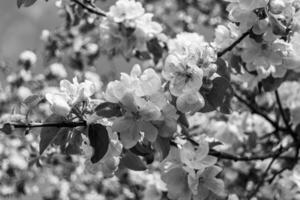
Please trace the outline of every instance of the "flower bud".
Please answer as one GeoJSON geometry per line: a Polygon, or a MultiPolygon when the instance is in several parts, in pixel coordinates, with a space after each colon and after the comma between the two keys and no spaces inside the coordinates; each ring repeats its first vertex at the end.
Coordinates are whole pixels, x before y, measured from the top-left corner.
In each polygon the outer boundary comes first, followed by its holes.
{"type": "Polygon", "coordinates": [[[61,116],[67,116],[71,110],[71,108],[67,102],[67,96],[63,94],[58,93],[56,94],[47,93],[45,96],[47,101],[50,103],[51,110],[56,114],[60,115],[61,116]]]}
{"type": "Polygon", "coordinates": [[[50,37],[50,35],[51,35],[49,30],[45,29],[44,29],[41,34],[40,39],[45,42],[49,41],[50,37]]]}

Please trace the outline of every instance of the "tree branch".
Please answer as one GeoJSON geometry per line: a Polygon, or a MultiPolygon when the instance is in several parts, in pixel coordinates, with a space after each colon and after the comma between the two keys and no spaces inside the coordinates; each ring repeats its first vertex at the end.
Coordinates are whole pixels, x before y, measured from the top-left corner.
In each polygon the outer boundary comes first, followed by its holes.
{"type": "MultiPolygon", "coordinates": [[[[210,149],[209,155],[217,157],[221,159],[230,160],[237,162],[238,161],[255,161],[260,160],[262,161],[270,158],[283,159],[294,159],[294,157],[288,156],[280,156],[279,158],[278,154],[283,152],[283,150],[280,150],[277,151],[270,154],[263,155],[259,156],[237,156],[230,154],[222,152],[217,151],[213,149],[210,149]]],[[[284,150],[285,152],[287,149],[284,150]]]]}
{"type": "Polygon", "coordinates": [[[33,128],[50,127],[67,127],[72,128],[82,126],[87,126],[87,123],[85,121],[82,121],[78,122],[64,122],[42,123],[31,123],[25,124],[13,123],[9,123],[9,125],[13,126],[15,128],[33,128]]]}
{"type": "Polygon", "coordinates": [[[279,126],[278,123],[277,123],[273,120],[267,115],[254,106],[252,105],[247,101],[234,92],[234,96],[242,103],[246,105],[252,112],[261,116],[266,120],[277,130],[286,131],[286,129],[282,127],[279,126]]]}
{"type": "Polygon", "coordinates": [[[228,47],[223,50],[222,51],[217,53],[217,56],[220,57],[221,57],[229,51],[230,51],[237,45],[245,38],[249,35],[252,29],[252,28],[250,29],[246,32],[242,34],[239,38],[228,47]]]}

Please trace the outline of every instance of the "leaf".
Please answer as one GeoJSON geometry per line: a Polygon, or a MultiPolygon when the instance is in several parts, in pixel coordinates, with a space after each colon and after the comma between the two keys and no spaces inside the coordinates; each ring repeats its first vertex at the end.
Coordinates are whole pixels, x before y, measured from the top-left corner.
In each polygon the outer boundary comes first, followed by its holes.
{"type": "Polygon", "coordinates": [[[170,140],[169,138],[165,138],[158,136],[155,143],[154,142],[154,147],[157,152],[158,152],[160,156],[160,160],[164,160],[168,155],[170,151],[170,140]]]}
{"type": "Polygon", "coordinates": [[[130,149],[131,152],[137,155],[142,156],[146,156],[152,154],[153,152],[151,148],[151,145],[147,145],[140,142],[138,142],[135,146],[130,149]]]}
{"type": "Polygon", "coordinates": [[[69,133],[69,131],[72,129],[65,127],[61,128],[60,129],[57,136],[53,142],[53,144],[61,146],[62,145],[66,144],[67,142],[68,137],[69,133]]]}
{"type": "Polygon", "coordinates": [[[69,137],[67,141],[66,142],[68,143],[63,144],[61,147],[62,152],[67,155],[78,155],[82,152],[81,148],[82,140],[83,140],[81,134],[82,133],[75,129],[74,130],[70,135],[70,139],[69,137]]]}
{"type": "Polygon", "coordinates": [[[129,169],[136,171],[143,171],[147,169],[146,164],[137,156],[129,151],[127,151],[125,155],[121,159],[120,164],[124,166],[129,169]]]}
{"type": "Polygon", "coordinates": [[[153,38],[147,42],[147,49],[153,54],[154,58],[154,63],[157,64],[162,57],[163,55],[163,49],[159,43],[159,40],[157,38],[153,38]]]}
{"type": "Polygon", "coordinates": [[[225,59],[219,58],[218,59],[216,63],[218,67],[217,68],[217,73],[222,77],[228,79],[226,80],[230,80],[230,72],[228,67],[225,61],[223,60],[225,59]]]}
{"type": "Polygon", "coordinates": [[[223,112],[224,111],[225,113],[230,111],[228,107],[229,106],[228,104],[230,103],[231,95],[228,94],[228,90],[230,85],[230,83],[226,78],[220,77],[218,77],[213,80],[213,87],[209,93],[205,95],[203,95],[205,100],[205,106],[202,110],[201,108],[201,112],[209,112],[215,110],[219,107],[221,107],[221,109],[219,109],[223,112]]]}
{"type": "Polygon", "coordinates": [[[91,124],[90,126],[89,124],[88,134],[91,146],[94,148],[94,153],[92,157],[91,158],[92,163],[96,163],[97,162],[101,159],[103,158],[107,151],[109,146],[109,138],[108,133],[106,127],[100,124],[91,124]]]}
{"type": "Polygon", "coordinates": [[[35,94],[33,95],[31,95],[24,100],[23,102],[27,107],[32,108],[39,104],[44,98],[44,96],[43,95],[35,94]]]}
{"type": "Polygon", "coordinates": [[[268,76],[265,80],[264,78],[261,82],[261,85],[265,92],[268,92],[276,90],[282,83],[283,82],[285,81],[285,78],[275,78],[271,75],[272,76],[268,76]]]}
{"type": "Polygon", "coordinates": [[[25,0],[23,4],[25,7],[28,7],[34,4],[37,0],[25,0]]]}
{"type": "Polygon", "coordinates": [[[211,91],[208,96],[209,101],[213,106],[217,107],[221,105],[222,103],[227,90],[230,84],[229,85],[229,81],[222,77],[218,77],[213,80],[213,87],[211,91]]]}
{"type": "Polygon", "coordinates": [[[17,0],[17,4],[18,8],[20,8],[24,2],[26,0],[17,0]]]}
{"type": "Polygon", "coordinates": [[[229,61],[229,64],[232,69],[236,69],[235,70],[237,73],[241,73],[241,71],[243,67],[243,62],[241,57],[236,55],[232,55],[229,61]]]}
{"type": "Polygon", "coordinates": [[[17,5],[19,9],[21,6],[28,7],[34,4],[37,0],[17,0],[17,5]]]}
{"type": "Polygon", "coordinates": [[[95,109],[96,114],[99,116],[108,118],[113,117],[118,117],[122,115],[122,113],[120,109],[120,106],[117,104],[109,102],[104,102],[106,103],[103,103],[97,106],[95,109]]]}
{"type": "MultiPolygon", "coordinates": [[[[44,127],[41,129],[40,138],[40,145],[39,143],[40,150],[40,154],[42,154],[49,145],[53,143],[58,135],[61,128],[57,127],[44,127]]],[[[65,120],[65,118],[61,116],[53,114],[48,118],[45,121],[45,123],[54,122],[61,122],[65,120]]]]}
{"type": "Polygon", "coordinates": [[[136,51],[135,56],[136,58],[143,61],[151,59],[151,58],[150,54],[146,51],[136,51]]]}

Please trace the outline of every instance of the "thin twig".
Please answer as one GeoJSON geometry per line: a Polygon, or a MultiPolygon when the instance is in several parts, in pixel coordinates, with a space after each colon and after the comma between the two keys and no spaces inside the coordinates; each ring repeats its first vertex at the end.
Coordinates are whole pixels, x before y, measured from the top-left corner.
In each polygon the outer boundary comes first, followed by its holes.
{"type": "MultiPolygon", "coordinates": [[[[211,149],[209,153],[209,155],[217,157],[220,159],[231,160],[236,162],[239,161],[255,161],[260,160],[262,161],[267,159],[276,157],[278,159],[294,159],[294,157],[286,156],[280,156],[279,158],[278,154],[279,152],[282,153],[282,150],[279,150],[273,153],[264,155],[256,156],[237,156],[230,154],[222,152],[219,152],[215,150],[211,149]]],[[[287,150],[286,148],[285,152],[287,150]]]]}
{"type": "Polygon", "coordinates": [[[252,28],[250,29],[246,32],[244,33],[235,41],[228,47],[221,51],[222,52],[217,53],[218,57],[221,57],[229,51],[230,51],[237,45],[245,38],[249,35],[252,29],[252,28]]]}
{"type": "Polygon", "coordinates": [[[273,120],[267,115],[254,106],[250,103],[238,95],[239,94],[234,93],[234,95],[239,101],[247,106],[252,112],[253,113],[257,114],[261,116],[266,120],[277,130],[286,131],[285,128],[279,126],[278,123],[277,123],[273,120]]]}
{"type": "Polygon", "coordinates": [[[87,5],[83,3],[79,0],[70,0],[73,1],[75,3],[79,5],[91,13],[95,14],[99,16],[106,17],[107,15],[104,11],[97,7],[93,7],[89,5],[87,5]]]}
{"type": "Polygon", "coordinates": [[[252,193],[248,195],[249,200],[250,199],[256,195],[259,191],[262,186],[264,185],[265,181],[266,178],[268,174],[272,167],[272,166],[276,160],[280,155],[282,152],[282,148],[280,148],[276,155],[273,158],[270,162],[264,173],[262,174],[261,179],[252,193]]]}

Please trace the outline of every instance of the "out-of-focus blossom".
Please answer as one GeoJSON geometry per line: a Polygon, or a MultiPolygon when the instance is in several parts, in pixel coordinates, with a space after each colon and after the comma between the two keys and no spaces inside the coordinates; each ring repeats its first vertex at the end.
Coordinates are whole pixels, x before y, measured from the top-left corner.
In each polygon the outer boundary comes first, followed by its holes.
{"type": "Polygon", "coordinates": [[[62,78],[66,78],[67,76],[67,72],[63,64],[59,63],[54,63],[50,65],[49,68],[51,74],[56,77],[62,79],[62,78]]]}
{"type": "Polygon", "coordinates": [[[163,72],[163,76],[166,80],[170,80],[170,92],[175,96],[179,96],[185,93],[189,93],[191,92],[198,91],[202,85],[203,74],[203,70],[198,67],[194,61],[187,56],[183,56],[178,54],[172,54],[167,57],[165,64],[163,72]]]}
{"type": "Polygon", "coordinates": [[[49,93],[48,92],[45,96],[46,100],[49,102],[51,110],[55,113],[62,116],[67,116],[71,110],[71,108],[69,104],[68,103],[68,97],[66,94],[60,93],[53,94],[49,93]]]}
{"type": "Polygon", "coordinates": [[[32,93],[30,89],[24,86],[22,86],[18,88],[17,94],[21,101],[25,100],[25,99],[31,95],[32,95],[32,93]]]}
{"type": "Polygon", "coordinates": [[[37,57],[35,53],[31,51],[27,50],[23,52],[22,52],[19,57],[19,61],[22,66],[27,70],[36,64],[37,60],[37,57]]]}
{"type": "Polygon", "coordinates": [[[108,11],[108,16],[112,18],[115,22],[119,23],[123,22],[127,20],[133,20],[137,18],[142,16],[145,12],[145,11],[141,3],[134,0],[118,0],[115,5],[111,6],[109,12],[108,11]]]}

